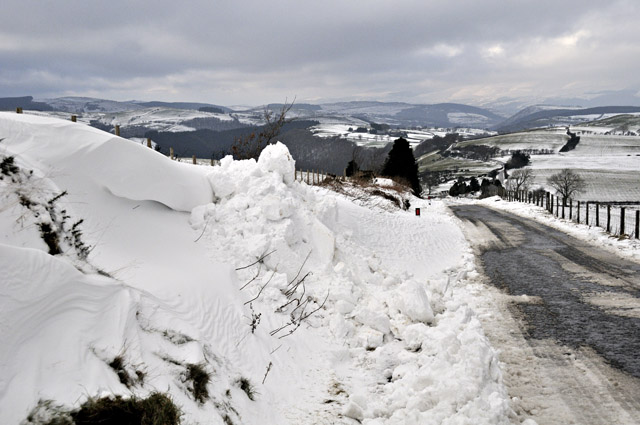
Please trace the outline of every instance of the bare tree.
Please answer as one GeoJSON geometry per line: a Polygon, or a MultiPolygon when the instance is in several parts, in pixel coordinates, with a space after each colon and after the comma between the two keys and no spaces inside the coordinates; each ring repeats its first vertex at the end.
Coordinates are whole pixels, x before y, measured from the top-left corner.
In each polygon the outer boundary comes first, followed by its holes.
{"type": "Polygon", "coordinates": [[[586,186],[584,179],[578,174],[570,169],[562,169],[561,171],[551,176],[547,179],[547,183],[556,190],[557,193],[563,197],[563,202],[566,203],[566,200],[570,198],[575,194],[583,192],[586,186]]]}
{"type": "Polygon", "coordinates": [[[514,191],[527,190],[533,181],[534,175],[533,171],[529,168],[521,168],[513,171],[507,181],[507,188],[514,191]]]}
{"type": "Polygon", "coordinates": [[[293,106],[295,99],[289,104],[285,101],[280,111],[275,113],[266,106],[262,115],[265,122],[262,128],[258,133],[254,132],[244,137],[236,139],[231,147],[232,153],[235,159],[248,159],[252,158],[257,160],[263,149],[268,145],[274,142],[285,124],[292,120],[286,118],[287,114],[293,106]]]}

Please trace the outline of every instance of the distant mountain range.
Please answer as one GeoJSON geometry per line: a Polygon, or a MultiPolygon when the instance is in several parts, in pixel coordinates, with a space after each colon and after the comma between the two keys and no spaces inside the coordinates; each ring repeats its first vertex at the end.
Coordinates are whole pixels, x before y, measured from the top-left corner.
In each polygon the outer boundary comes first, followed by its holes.
{"type": "MultiPolygon", "coordinates": [[[[290,116],[306,120],[325,122],[350,120],[355,123],[370,124],[374,123],[383,124],[405,128],[418,126],[423,127],[452,129],[459,128],[472,128],[496,130],[500,132],[509,132],[532,128],[577,124],[607,117],[616,114],[640,112],[640,106],[600,106],[587,108],[550,105],[537,105],[526,107],[508,118],[485,108],[456,103],[418,104],[395,102],[354,101],[321,104],[295,103],[290,111],[290,116]]],[[[26,110],[53,111],[80,114],[94,114],[117,113],[154,108],[167,109],[165,115],[170,115],[170,110],[189,110],[228,115],[236,120],[249,119],[245,123],[255,122],[261,116],[264,106],[240,111],[216,104],[187,102],[131,101],[119,101],[82,97],[65,97],[34,100],[32,96],[0,98],[0,110],[14,110],[18,106],[26,110]]],[[[282,108],[283,104],[269,104],[268,108],[276,111],[282,108]]]]}

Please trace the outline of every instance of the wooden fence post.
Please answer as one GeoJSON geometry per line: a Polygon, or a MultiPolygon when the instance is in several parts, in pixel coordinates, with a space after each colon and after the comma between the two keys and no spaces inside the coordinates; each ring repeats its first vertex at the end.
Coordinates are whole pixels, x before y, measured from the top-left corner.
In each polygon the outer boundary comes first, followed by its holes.
{"type": "Polygon", "coordinates": [[[174,148],[170,147],[170,159],[173,160],[174,158],[174,148]]]}
{"type": "Polygon", "coordinates": [[[572,199],[569,199],[569,220],[572,220],[572,201],[573,203],[572,199]]]}
{"type": "Polygon", "coordinates": [[[635,232],[635,235],[636,239],[640,239],[640,210],[636,210],[635,232]]]}
{"type": "Polygon", "coordinates": [[[621,207],[620,216],[620,234],[621,236],[625,234],[625,207],[621,207]]]}
{"type": "Polygon", "coordinates": [[[600,203],[596,202],[596,227],[600,227],[599,212],[599,204],[600,203]]]}
{"type": "Polygon", "coordinates": [[[611,213],[611,206],[609,203],[607,206],[607,222],[606,229],[607,233],[610,233],[610,229],[611,213]]]}
{"type": "Polygon", "coordinates": [[[18,114],[22,114],[23,112],[23,108],[21,107],[16,107],[16,113],[18,114]]]}
{"type": "Polygon", "coordinates": [[[554,195],[550,195],[550,207],[549,212],[553,214],[554,195]]]}
{"type": "Polygon", "coordinates": [[[115,134],[116,136],[120,136],[120,127],[119,125],[115,125],[115,134]]]}
{"type": "Polygon", "coordinates": [[[73,122],[77,122],[77,116],[75,115],[71,115],[71,121],[73,122]]]}
{"type": "Polygon", "coordinates": [[[196,155],[193,155],[192,158],[193,164],[196,165],[197,163],[196,159],[196,155]]]}
{"type": "Polygon", "coordinates": [[[309,182],[309,170],[307,170],[306,173],[306,182],[309,186],[310,183],[309,182]]]}
{"type": "Polygon", "coordinates": [[[586,202],[585,213],[585,224],[590,225],[589,220],[589,202],[586,202]]]}
{"type": "Polygon", "coordinates": [[[559,208],[560,204],[559,199],[561,198],[557,197],[556,198],[556,217],[559,217],[559,208]]]}
{"type": "Polygon", "coordinates": [[[147,146],[148,148],[152,148],[152,143],[150,138],[147,138],[147,146]]]}
{"type": "Polygon", "coordinates": [[[579,201],[577,201],[577,223],[580,223],[580,210],[581,202],[579,201]]]}

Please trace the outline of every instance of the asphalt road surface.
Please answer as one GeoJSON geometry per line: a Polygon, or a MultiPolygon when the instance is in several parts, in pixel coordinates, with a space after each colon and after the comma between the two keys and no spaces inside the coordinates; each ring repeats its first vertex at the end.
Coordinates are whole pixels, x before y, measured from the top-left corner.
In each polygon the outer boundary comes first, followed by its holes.
{"type": "Polygon", "coordinates": [[[556,230],[524,218],[476,205],[452,207],[453,212],[463,221],[466,236],[476,251],[486,278],[486,284],[503,300],[485,308],[484,320],[488,335],[503,353],[501,359],[506,365],[506,382],[521,418],[531,417],[540,424],[556,423],[597,424],[618,423],[640,424],[640,265],[626,260],[556,230]]]}

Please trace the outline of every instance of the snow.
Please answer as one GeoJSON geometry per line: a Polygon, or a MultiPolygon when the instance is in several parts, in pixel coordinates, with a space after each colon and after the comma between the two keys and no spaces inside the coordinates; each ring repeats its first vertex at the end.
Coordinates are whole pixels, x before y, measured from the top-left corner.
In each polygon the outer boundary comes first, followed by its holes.
{"type": "Polygon", "coordinates": [[[206,167],[179,163],[141,145],[77,123],[37,116],[0,113],[0,156],[14,155],[22,178],[0,180],[0,336],[0,423],[20,423],[41,398],[71,407],[91,396],[108,394],[145,395],[154,390],[168,392],[184,413],[183,423],[221,423],[226,414],[236,423],[257,424],[353,423],[353,418],[365,424],[509,424],[512,413],[496,350],[491,347],[474,312],[470,308],[469,279],[476,274],[473,255],[456,221],[441,201],[412,200],[413,206],[422,208],[420,218],[407,211],[365,207],[331,191],[294,181],[295,161],[282,143],[268,146],[257,161],[223,159],[218,167],[206,167]],[[44,219],[21,205],[18,190],[42,205],[64,189],[69,193],[55,206],[73,221],[83,218],[82,237],[92,248],[86,261],[71,248],[50,256],[36,226],[44,219]],[[186,364],[201,363],[213,375],[208,387],[211,399],[201,405],[194,400],[185,377],[186,364]],[[107,363],[122,355],[129,373],[144,372],[145,378],[127,389],[107,363]],[[257,398],[252,402],[236,383],[243,377],[256,386],[257,398]],[[291,320],[315,310],[296,325],[291,320]]]}

